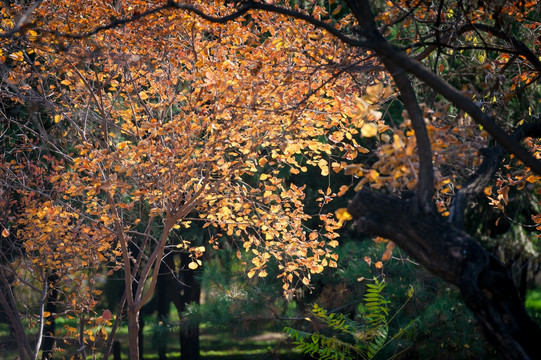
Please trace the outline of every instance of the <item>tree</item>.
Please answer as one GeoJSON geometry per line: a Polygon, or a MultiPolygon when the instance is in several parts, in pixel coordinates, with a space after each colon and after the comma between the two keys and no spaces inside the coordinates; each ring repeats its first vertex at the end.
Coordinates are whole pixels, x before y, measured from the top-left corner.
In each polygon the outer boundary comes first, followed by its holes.
{"type": "MultiPolygon", "coordinates": [[[[391,1],[383,3],[350,0],[330,3],[305,2],[289,4],[259,1],[167,3],[153,5],[145,2],[101,8],[81,2],[66,10],[61,1],[18,11],[23,16],[3,36],[8,39],[19,30],[29,28],[27,34],[40,36],[41,44],[53,44],[68,51],[86,50],[119,77],[101,75],[101,67],[75,67],[70,71],[55,58],[66,99],[60,99],[63,121],[73,122],[81,98],[89,115],[95,116],[96,140],[80,147],[73,196],[80,198],[84,208],[95,202],[106,212],[94,212],[119,239],[128,289],[131,285],[132,272],[126,243],[134,230],[121,223],[126,205],[130,213],[143,204],[150,207],[147,224],[160,217],[165,220],[157,232],[143,231],[143,238],[158,244],[141,273],[143,279],[158,268],[170,231],[194,211],[231,234],[246,231],[245,247],[266,243],[248,276],[263,275],[267,257],[296,254],[295,260],[283,263],[283,278],[291,282],[300,264],[318,273],[331,256],[326,250],[318,256],[317,234],[297,238],[312,244],[314,255],[307,262],[290,230],[301,231],[302,212],[298,200],[302,195],[298,188],[281,189],[277,171],[281,163],[302,172],[301,154],[308,153],[306,163],[320,166],[324,175],[344,168],[347,160],[352,162],[345,172],[362,178],[348,210],[339,213],[340,224],[352,216],[364,232],[390,239],[435,274],[458,286],[494,346],[509,359],[535,358],[540,331],[525,312],[509,274],[499,260],[481,247],[463,228],[467,220],[467,204],[476,196],[489,195],[493,205],[505,209],[510,188],[518,188],[520,197],[538,189],[541,163],[537,160],[539,125],[531,114],[537,114],[539,103],[529,102],[528,114],[519,113],[520,105],[540,94],[535,86],[541,68],[537,53],[539,26],[535,2],[521,1],[475,2],[453,1],[391,1]],[[106,61],[101,43],[114,50],[116,42],[128,44],[134,35],[147,46],[139,55],[122,46],[106,61]],[[240,185],[243,175],[261,173],[260,198],[248,201],[254,189],[240,185]],[[400,92],[398,108],[407,110],[403,117],[392,112],[395,99],[389,84],[400,92]],[[171,148],[171,133],[182,133],[189,144],[171,148]],[[166,45],[178,43],[189,49],[171,56],[166,45]],[[157,66],[156,58],[166,59],[172,76],[157,66]],[[282,213],[286,197],[297,212],[282,213]],[[252,218],[247,214],[262,212],[259,202],[268,206],[260,217],[252,218]],[[390,102],[390,117],[377,110],[390,102]],[[234,207],[236,198],[245,199],[248,207],[234,207]],[[162,102],[164,92],[181,98],[162,102]],[[263,238],[258,238],[249,228],[263,230],[263,238]],[[23,17],[34,11],[35,19],[30,23],[23,17]],[[163,170],[163,176],[151,178],[147,174],[163,170]],[[273,242],[278,234],[288,236],[277,244],[273,242]],[[177,125],[176,110],[186,119],[177,125]],[[121,129],[114,140],[109,133],[114,129],[121,129]],[[163,74],[159,81],[151,78],[156,72],[163,74]],[[138,194],[134,200],[124,201],[129,194],[138,194]],[[286,215],[288,226],[275,214],[286,215]],[[250,133],[250,139],[231,135],[250,133]],[[177,163],[171,153],[187,161],[177,163]],[[178,40],[172,35],[182,27],[178,40]],[[203,199],[218,207],[204,206],[203,199]],[[127,95],[115,97],[118,89],[127,95]],[[117,108],[114,99],[123,99],[117,108]]],[[[141,287],[128,302],[132,318],[146,298],[141,287]]],[[[12,61],[20,61],[24,54],[10,53],[12,61]]],[[[332,245],[335,224],[328,220],[332,245]]],[[[197,266],[198,250],[193,248],[194,262],[197,266]]],[[[541,218],[536,214],[531,219],[538,224],[541,218]]],[[[308,285],[309,276],[299,277],[308,285]]]]}
{"type": "MultiPolygon", "coordinates": [[[[18,92],[11,96],[24,105],[32,94],[47,104],[44,117],[63,136],[55,138],[37,133],[36,147],[51,146],[55,156],[36,157],[49,191],[34,199],[39,189],[28,185],[13,172],[6,175],[6,187],[19,192],[27,191],[30,199],[24,206],[26,216],[19,217],[15,226],[24,244],[31,244],[36,233],[47,231],[39,248],[29,247],[26,252],[47,269],[56,269],[58,264],[68,264],[64,254],[79,254],[77,241],[67,241],[84,234],[81,239],[95,245],[85,254],[105,261],[107,256],[117,256],[115,268],[124,272],[131,359],[138,358],[138,319],[140,311],[153,292],[163,258],[175,247],[189,252],[190,261],[180,265],[193,271],[200,266],[205,246],[193,246],[191,239],[183,237],[181,229],[190,227],[191,221],[202,221],[237,239],[237,247],[256,254],[247,277],[265,277],[267,263],[271,257],[278,261],[285,295],[291,298],[294,282],[309,284],[311,273],[319,273],[327,266],[337,266],[331,249],[337,245],[336,221],[326,213],[317,214],[322,224],[320,229],[309,231],[302,224],[309,216],[303,212],[303,188],[283,183],[279,171],[306,172],[306,165],[318,166],[326,177],[331,165],[337,169],[346,164],[331,161],[334,146],[318,140],[332,129],[335,134],[350,132],[351,119],[341,116],[333,101],[335,94],[313,98],[313,93],[326,91],[329,81],[342,85],[324,66],[308,66],[317,41],[304,40],[307,53],[283,53],[281,42],[302,40],[295,38],[300,32],[295,21],[284,21],[282,27],[274,26],[275,16],[261,18],[262,22],[251,28],[246,20],[239,19],[239,27],[220,28],[186,13],[168,11],[169,26],[165,28],[155,10],[146,11],[148,4],[136,4],[129,10],[146,15],[144,27],[132,22],[126,27],[98,33],[91,39],[60,44],[58,31],[68,31],[73,26],[84,31],[86,24],[79,21],[81,13],[89,18],[88,28],[95,26],[106,13],[119,17],[118,11],[106,5],[90,7],[81,2],[68,9],[60,2],[52,2],[34,11],[35,27],[20,37],[9,37],[4,46],[12,83],[18,92]],[[53,241],[66,248],[66,252],[50,251],[53,241]],[[57,46],[63,47],[59,57],[56,53],[57,46]],[[252,76],[260,76],[255,84],[252,76]]],[[[27,128],[21,118],[7,117],[22,139],[27,128]]],[[[338,52],[340,48],[329,42],[328,46],[338,52]]]]}

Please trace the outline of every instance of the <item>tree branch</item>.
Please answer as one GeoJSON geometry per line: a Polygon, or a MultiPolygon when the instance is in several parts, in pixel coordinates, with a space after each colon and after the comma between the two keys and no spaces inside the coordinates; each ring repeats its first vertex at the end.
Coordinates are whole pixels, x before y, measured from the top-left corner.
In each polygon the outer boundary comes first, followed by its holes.
{"type": "Polygon", "coordinates": [[[491,254],[485,250],[470,236],[454,226],[436,212],[420,214],[414,198],[401,199],[396,197],[377,193],[364,189],[359,191],[349,205],[347,211],[353,216],[360,230],[371,235],[381,236],[393,241],[430,271],[447,281],[459,287],[465,302],[474,312],[482,328],[491,342],[506,359],[536,359],[538,354],[538,343],[541,336],[541,330],[528,316],[522,304],[512,280],[503,264],[491,254]]]}
{"type": "Polygon", "coordinates": [[[386,67],[390,72],[399,90],[402,101],[410,117],[412,126],[417,144],[417,151],[419,158],[419,172],[416,193],[419,201],[419,205],[425,212],[429,212],[433,208],[434,182],[434,176],[431,145],[424,119],[422,111],[420,108],[415,92],[407,75],[397,64],[385,58],[383,60],[386,67]]]}
{"type": "MultiPolygon", "coordinates": [[[[483,161],[475,173],[461,188],[456,194],[450,207],[450,212],[449,221],[457,228],[462,229],[464,225],[465,210],[469,200],[476,195],[480,194],[493,178],[501,163],[505,155],[505,149],[498,145],[485,152],[483,161]]],[[[519,141],[527,137],[541,138],[541,123],[527,123],[517,128],[510,136],[517,141],[519,141]]]]}
{"type": "Polygon", "coordinates": [[[371,43],[349,37],[336,28],[331,24],[317,19],[311,16],[298,11],[278,6],[249,0],[230,14],[223,16],[210,16],[201,9],[194,5],[177,2],[173,0],[169,0],[166,4],[127,18],[117,19],[105,25],[97,27],[90,31],[78,34],[71,34],[54,31],[43,31],[52,34],[56,36],[74,40],[87,38],[100,32],[122,26],[141,19],[150,15],[156,13],[169,9],[175,9],[184,10],[192,13],[210,22],[223,24],[239,18],[243,16],[251,10],[259,10],[288,16],[305,21],[317,27],[325,30],[346,44],[356,47],[371,47],[371,43]]]}
{"type": "Polygon", "coordinates": [[[284,15],[305,21],[317,27],[325,30],[346,44],[356,47],[370,47],[370,43],[356,39],[347,36],[330,24],[298,11],[270,4],[257,2],[249,0],[242,5],[237,11],[230,15],[222,17],[215,17],[207,15],[203,11],[192,5],[178,3],[173,0],[171,0],[167,3],[172,7],[185,10],[192,12],[208,21],[219,23],[225,23],[241,16],[250,10],[259,10],[284,15]]]}
{"type": "Polygon", "coordinates": [[[37,0],[23,13],[17,22],[11,30],[5,32],[0,34],[0,38],[8,38],[12,36],[18,32],[25,26],[29,23],[30,18],[31,18],[34,11],[40,6],[43,1],[44,0],[37,0]]]}
{"type": "Polygon", "coordinates": [[[380,49],[384,49],[391,46],[378,30],[371,9],[366,1],[358,1],[348,0],[348,3],[360,24],[362,32],[369,42],[374,43],[374,49],[377,55],[381,57],[385,66],[390,73],[400,91],[402,100],[411,120],[417,143],[417,151],[419,158],[420,169],[419,170],[417,190],[417,197],[419,201],[419,205],[424,211],[429,212],[433,209],[434,178],[431,146],[423,115],[418,103],[415,92],[407,75],[399,63],[392,58],[380,52],[380,49]]]}
{"type": "Polygon", "coordinates": [[[477,24],[473,23],[464,26],[459,29],[459,32],[462,33],[474,30],[487,32],[494,36],[506,41],[512,45],[518,53],[522,55],[535,67],[537,71],[541,72],[541,61],[536,54],[531,51],[525,44],[517,39],[513,36],[496,27],[484,24],[477,24]]]}
{"type": "Polygon", "coordinates": [[[517,141],[511,137],[498,126],[495,121],[481,110],[475,103],[423,65],[402,52],[398,51],[388,43],[378,47],[378,51],[383,55],[390,58],[404,69],[418,78],[435,91],[443,96],[454,104],[459,108],[469,114],[475,122],[481,125],[494,139],[499,144],[510,153],[514,155],[537,174],[541,176],[541,162],[535,158],[517,141]]]}
{"type": "Polygon", "coordinates": [[[507,49],[503,49],[483,47],[478,47],[479,49],[504,52],[522,55],[531,63],[538,72],[541,72],[541,60],[522,42],[517,39],[513,36],[496,27],[484,24],[475,23],[471,23],[464,25],[452,32],[438,41],[437,36],[435,42],[425,44],[430,46],[414,58],[419,61],[427,57],[429,54],[440,46],[445,46],[456,49],[463,49],[463,47],[458,48],[448,44],[454,36],[459,36],[467,32],[474,31],[481,31],[486,32],[507,42],[512,45],[515,51],[511,51],[507,49]]]}

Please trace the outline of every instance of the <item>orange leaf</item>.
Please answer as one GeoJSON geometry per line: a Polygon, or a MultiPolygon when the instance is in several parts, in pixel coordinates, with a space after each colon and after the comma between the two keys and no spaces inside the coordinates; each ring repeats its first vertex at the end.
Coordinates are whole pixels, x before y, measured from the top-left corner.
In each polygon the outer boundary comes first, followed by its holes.
{"type": "Polygon", "coordinates": [[[396,246],[396,245],[394,242],[390,241],[387,244],[386,249],[381,259],[382,261],[386,261],[390,260],[392,256],[393,250],[396,246]]]}
{"type": "Polygon", "coordinates": [[[336,195],[340,196],[344,195],[347,191],[349,188],[350,187],[346,185],[342,185],[339,190],[338,194],[336,195]]]}
{"type": "Polygon", "coordinates": [[[367,256],[366,257],[365,255],[364,260],[368,265],[371,265],[371,258],[367,256]]]}

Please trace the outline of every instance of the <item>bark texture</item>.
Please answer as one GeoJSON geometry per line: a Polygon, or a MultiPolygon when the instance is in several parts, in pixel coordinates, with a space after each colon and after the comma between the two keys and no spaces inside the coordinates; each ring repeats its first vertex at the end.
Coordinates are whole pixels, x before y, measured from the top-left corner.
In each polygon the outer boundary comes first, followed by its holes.
{"type": "Polygon", "coordinates": [[[435,212],[426,212],[420,209],[417,197],[402,198],[378,193],[368,190],[361,190],[349,204],[348,211],[356,221],[358,228],[362,231],[372,235],[383,236],[393,241],[430,271],[458,287],[467,306],[471,308],[487,338],[505,359],[537,359],[541,357],[539,342],[541,338],[541,330],[528,316],[521,302],[514,284],[506,268],[496,257],[485,250],[465,232],[459,229],[435,212]]]}

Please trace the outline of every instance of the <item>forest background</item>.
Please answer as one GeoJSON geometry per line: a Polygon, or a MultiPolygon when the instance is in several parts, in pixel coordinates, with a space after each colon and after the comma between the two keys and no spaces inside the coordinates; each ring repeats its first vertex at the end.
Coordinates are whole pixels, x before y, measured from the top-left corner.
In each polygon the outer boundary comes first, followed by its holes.
{"type": "MultiPolygon", "coordinates": [[[[534,359],[539,353],[539,264],[540,86],[540,8],[535,1],[238,1],[4,1],[1,10],[0,217],[2,254],[0,273],[0,313],[4,321],[0,351],[20,359],[106,357],[125,351],[132,360],[145,356],[144,348],[164,359],[169,351],[166,334],[177,330],[182,359],[197,359],[200,355],[200,328],[219,337],[231,332],[285,330],[312,356],[422,357],[534,359]],[[318,344],[317,352],[307,350],[306,339],[318,344]],[[177,314],[170,318],[171,303],[177,314]]],[[[295,356],[284,343],[285,354],[265,348],[266,356],[295,356]]]]}

